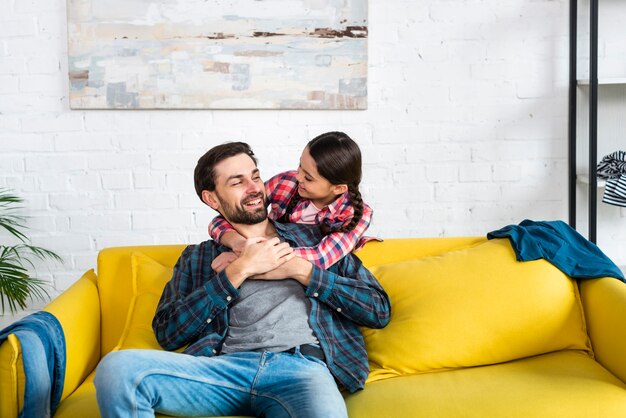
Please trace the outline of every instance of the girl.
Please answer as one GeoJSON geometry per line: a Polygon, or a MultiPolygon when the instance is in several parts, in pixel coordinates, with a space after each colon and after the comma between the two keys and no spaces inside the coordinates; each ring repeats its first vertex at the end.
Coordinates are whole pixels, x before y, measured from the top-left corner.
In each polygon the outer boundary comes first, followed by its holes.
{"type": "MultiPolygon", "coordinates": [[[[302,152],[298,169],[281,173],[268,180],[265,185],[268,200],[270,204],[269,218],[275,221],[310,224],[318,224],[325,236],[316,247],[300,247],[294,249],[295,255],[305,259],[321,268],[326,269],[351,252],[362,247],[370,238],[364,238],[363,234],[370,224],[372,213],[371,208],[363,202],[359,190],[361,178],[361,153],[357,144],[347,135],[341,132],[328,132],[317,137],[310,141],[302,152]]],[[[217,216],[209,226],[209,233],[213,239],[233,249],[236,254],[240,253],[246,240],[233,229],[223,217],[217,216]]],[[[219,257],[214,260],[213,269],[219,271],[232,261],[219,257]]]]}

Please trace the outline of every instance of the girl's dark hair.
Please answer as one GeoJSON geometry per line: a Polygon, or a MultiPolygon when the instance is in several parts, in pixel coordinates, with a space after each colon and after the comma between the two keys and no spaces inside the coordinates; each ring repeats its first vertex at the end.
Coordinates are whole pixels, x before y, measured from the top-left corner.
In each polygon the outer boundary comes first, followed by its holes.
{"type": "Polygon", "coordinates": [[[348,197],[354,208],[354,216],[349,224],[336,228],[332,228],[326,224],[321,225],[322,231],[326,234],[333,232],[345,232],[353,230],[362,217],[363,213],[363,203],[359,188],[362,176],[362,160],[360,148],[348,135],[342,132],[327,132],[316,137],[307,144],[308,151],[316,163],[318,173],[332,184],[348,184],[348,197]]]}
{"type": "Polygon", "coordinates": [[[202,190],[214,191],[216,187],[215,180],[215,166],[220,162],[228,158],[241,154],[246,154],[253,160],[256,166],[257,161],[252,150],[248,144],[241,142],[228,142],[214,147],[209,150],[199,159],[194,171],[194,184],[197,195],[202,201],[202,190]]]}

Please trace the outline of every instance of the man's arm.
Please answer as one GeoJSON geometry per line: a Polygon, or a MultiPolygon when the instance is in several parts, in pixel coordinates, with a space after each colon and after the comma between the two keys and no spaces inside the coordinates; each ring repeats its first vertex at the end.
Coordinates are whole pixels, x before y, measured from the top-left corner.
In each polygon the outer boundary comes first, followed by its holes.
{"type": "Polygon", "coordinates": [[[225,272],[216,273],[209,267],[215,253],[213,243],[206,242],[199,245],[187,247],[175,265],[172,278],[166,285],[158,305],[152,324],[157,340],[162,347],[167,350],[175,350],[195,340],[200,333],[215,325],[213,319],[227,307],[229,303],[237,298],[239,294],[238,290],[231,284],[225,272]]]}
{"type": "Polygon", "coordinates": [[[310,283],[305,293],[310,297],[315,298],[328,306],[334,311],[346,317],[358,325],[374,328],[382,328],[390,321],[391,307],[388,296],[376,279],[362,264],[359,258],[350,254],[338,263],[338,273],[313,267],[310,283]]]}

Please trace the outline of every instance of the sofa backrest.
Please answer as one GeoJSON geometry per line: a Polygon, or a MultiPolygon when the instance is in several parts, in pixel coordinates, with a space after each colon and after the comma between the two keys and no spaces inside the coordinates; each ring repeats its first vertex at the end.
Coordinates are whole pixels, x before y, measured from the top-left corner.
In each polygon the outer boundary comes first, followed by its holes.
{"type": "Polygon", "coordinates": [[[99,253],[97,270],[98,278],[98,289],[101,303],[102,357],[116,346],[121,335],[126,321],[133,291],[132,282],[131,255],[135,252],[140,252],[167,266],[174,266],[178,258],[186,246],[182,245],[157,245],[153,246],[139,246],[113,247],[104,249],[99,253]]]}
{"type": "Polygon", "coordinates": [[[391,301],[391,322],[383,329],[362,328],[370,363],[369,382],[392,377],[452,369],[490,365],[562,350],[575,350],[593,356],[582,308],[577,283],[549,262],[543,259],[521,262],[516,260],[516,255],[508,239],[493,239],[467,248],[436,255],[370,266],[371,270],[386,291],[391,301]]]}
{"type": "MultiPolygon", "coordinates": [[[[131,255],[135,252],[140,252],[166,266],[174,266],[178,258],[184,249],[186,245],[156,245],[152,246],[137,246],[115,247],[104,249],[99,253],[97,270],[98,278],[98,289],[101,303],[102,339],[102,356],[111,351],[118,343],[126,322],[133,292],[132,283],[131,255]]],[[[469,247],[485,241],[484,237],[462,237],[458,238],[421,238],[387,239],[383,242],[370,241],[366,246],[356,253],[366,266],[397,262],[441,254],[446,252],[469,247]]]]}

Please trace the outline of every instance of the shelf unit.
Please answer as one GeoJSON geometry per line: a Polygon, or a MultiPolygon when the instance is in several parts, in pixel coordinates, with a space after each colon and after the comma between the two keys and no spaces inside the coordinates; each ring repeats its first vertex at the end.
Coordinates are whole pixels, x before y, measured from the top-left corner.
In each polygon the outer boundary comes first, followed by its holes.
{"type": "MultiPolygon", "coordinates": [[[[568,117],[569,121],[568,144],[568,187],[569,225],[576,229],[576,184],[577,178],[582,177],[577,174],[576,159],[576,107],[577,87],[585,85],[589,87],[589,172],[587,176],[588,192],[588,203],[589,207],[588,214],[588,239],[592,242],[597,243],[597,194],[598,190],[597,167],[597,138],[598,76],[598,20],[599,0],[590,0],[590,40],[589,79],[577,81],[577,72],[578,0],[570,0],[570,15],[569,25],[570,29],[569,78],[569,102],[568,117]]],[[[622,83],[624,78],[602,80],[607,84],[622,83]]]]}
{"type": "MultiPolygon", "coordinates": [[[[586,174],[578,174],[576,180],[580,183],[588,185],[590,184],[590,180],[588,175],[586,174]]],[[[604,188],[606,184],[606,180],[597,180],[597,188],[604,188]]]]}
{"type": "MultiPolygon", "coordinates": [[[[617,72],[618,77],[608,77],[598,78],[599,8],[599,0],[589,0],[589,73],[587,79],[577,79],[577,65],[578,53],[577,49],[578,33],[578,0],[570,0],[569,73],[568,140],[568,190],[569,224],[576,229],[577,215],[577,185],[586,185],[583,189],[588,192],[586,204],[588,205],[588,239],[597,244],[598,211],[607,212],[605,207],[598,207],[598,192],[603,193],[606,182],[597,178],[598,150],[598,91],[602,91],[603,105],[610,103],[609,107],[603,108],[601,130],[603,139],[600,149],[606,152],[615,142],[615,128],[619,132],[623,132],[626,121],[622,116],[626,100],[626,78],[613,68],[613,72],[617,72]],[[584,165],[585,151],[580,149],[580,161],[577,161],[577,145],[584,145],[583,130],[580,134],[581,138],[577,138],[577,126],[588,124],[588,173],[580,173],[577,168],[577,162],[584,165]],[[579,96],[581,101],[581,113],[577,113],[577,102],[579,96]],[[622,113],[616,114],[618,107],[622,113]]],[[[624,253],[621,249],[618,253],[622,271],[626,274],[626,265],[624,265],[624,253]]],[[[616,27],[614,22],[619,21],[616,17],[614,21],[606,21],[616,27]]],[[[623,146],[622,138],[618,138],[619,146],[623,146]]],[[[620,69],[624,65],[620,60],[620,69]]]]}
{"type": "MultiPolygon", "coordinates": [[[[616,77],[612,78],[608,78],[598,79],[598,85],[626,85],[626,78],[616,77]]],[[[583,79],[581,80],[577,80],[577,85],[580,86],[589,86],[591,80],[587,79],[583,79]]]]}

